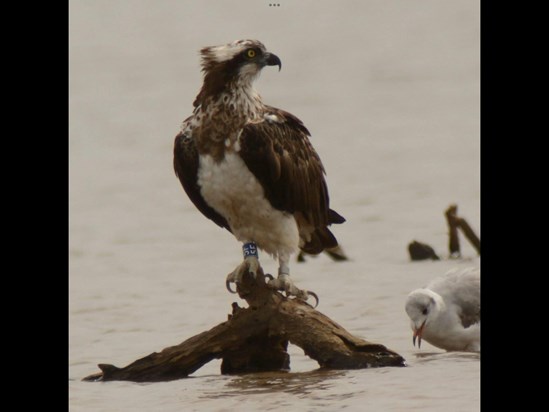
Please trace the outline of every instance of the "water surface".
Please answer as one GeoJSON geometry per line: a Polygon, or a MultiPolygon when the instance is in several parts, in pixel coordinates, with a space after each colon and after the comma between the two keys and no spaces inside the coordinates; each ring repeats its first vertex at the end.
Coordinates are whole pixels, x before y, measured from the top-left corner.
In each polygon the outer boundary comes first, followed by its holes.
{"type": "MultiPolygon", "coordinates": [[[[478,233],[480,229],[479,5],[477,1],[443,2],[438,0],[284,1],[276,8],[263,1],[104,0],[70,0],[70,148],[69,406],[73,411],[173,411],[290,410],[308,411],[365,410],[479,411],[480,355],[444,352],[426,343],[415,349],[404,308],[406,294],[453,267],[481,264],[472,247],[462,240],[463,259],[410,263],[405,246],[414,239],[431,244],[440,256],[447,257],[447,230],[443,212],[452,202],[478,233]],[[266,67],[257,86],[266,103],[288,110],[303,120],[326,167],[332,206],[348,220],[333,230],[352,260],[336,264],[323,255],[291,267],[297,285],[314,290],[322,299],[318,309],[359,337],[386,345],[406,358],[409,367],[346,371],[321,371],[298,347],[290,346],[292,372],[228,376],[219,375],[220,360],[211,362],[186,379],[166,383],[140,384],[127,382],[87,383],[80,379],[97,371],[96,363],[127,364],[150,353],[178,343],[225,320],[235,296],[225,291],[224,278],[241,260],[240,246],[230,235],[203,217],[186,197],[172,169],[172,145],[181,121],[189,115],[201,81],[198,56],[200,47],[228,42],[240,38],[257,38],[282,59],[282,71],[266,67]]],[[[267,272],[276,272],[276,263],[262,255],[262,263],[267,272]]]]}

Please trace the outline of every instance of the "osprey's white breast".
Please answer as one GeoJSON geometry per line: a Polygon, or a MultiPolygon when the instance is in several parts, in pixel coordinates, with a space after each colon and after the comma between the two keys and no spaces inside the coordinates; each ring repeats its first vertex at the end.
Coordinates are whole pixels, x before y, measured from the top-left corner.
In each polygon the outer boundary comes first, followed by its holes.
{"type": "Polygon", "coordinates": [[[244,162],[236,152],[227,151],[222,161],[216,163],[211,155],[199,155],[198,185],[201,189],[201,194],[208,204],[227,220],[233,233],[240,241],[245,242],[254,241],[257,246],[273,256],[289,257],[290,254],[298,251],[299,236],[296,222],[293,215],[273,208],[266,198],[261,184],[249,170],[244,162]]]}

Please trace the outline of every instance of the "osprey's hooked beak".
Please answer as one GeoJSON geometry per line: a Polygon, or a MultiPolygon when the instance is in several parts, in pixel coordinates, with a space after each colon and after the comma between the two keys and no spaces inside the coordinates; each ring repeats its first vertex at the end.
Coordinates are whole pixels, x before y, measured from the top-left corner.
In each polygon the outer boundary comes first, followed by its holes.
{"type": "Polygon", "coordinates": [[[270,53],[265,53],[264,58],[265,65],[271,66],[275,66],[276,64],[279,68],[279,72],[281,69],[281,61],[277,55],[270,53]]]}
{"type": "Polygon", "coordinates": [[[422,335],[424,330],[425,324],[425,320],[418,329],[414,327],[413,334],[413,346],[415,346],[415,343],[417,337],[418,339],[418,348],[422,347],[421,346],[422,335]]]}

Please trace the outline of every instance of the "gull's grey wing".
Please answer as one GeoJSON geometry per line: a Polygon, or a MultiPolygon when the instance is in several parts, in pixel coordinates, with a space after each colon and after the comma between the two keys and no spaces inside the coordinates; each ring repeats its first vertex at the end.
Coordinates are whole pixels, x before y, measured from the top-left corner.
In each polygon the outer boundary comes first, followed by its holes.
{"type": "Polygon", "coordinates": [[[465,328],[480,322],[480,269],[476,268],[468,268],[466,269],[453,270],[442,276],[438,277],[431,281],[427,287],[440,295],[444,300],[446,304],[455,306],[462,323],[465,328]]]}

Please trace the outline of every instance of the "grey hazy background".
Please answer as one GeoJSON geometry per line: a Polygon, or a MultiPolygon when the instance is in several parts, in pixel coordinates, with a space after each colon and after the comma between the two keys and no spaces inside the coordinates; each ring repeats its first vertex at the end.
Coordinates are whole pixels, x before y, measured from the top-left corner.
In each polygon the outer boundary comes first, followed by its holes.
{"type": "MultiPolygon", "coordinates": [[[[369,406],[378,410],[479,410],[479,355],[445,353],[425,343],[419,351],[411,345],[411,331],[403,308],[406,293],[453,267],[481,264],[473,249],[462,240],[463,261],[409,262],[406,247],[413,238],[431,244],[440,256],[447,257],[447,231],[443,211],[453,202],[476,231],[480,231],[480,113],[479,1],[404,0],[280,1],[280,7],[269,7],[269,1],[69,0],[69,154],[70,304],[69,403],[71,411],[154,410],[316,410],[361,410],[369,406]],[[169,383],[145,385],[127,383],[89,384],[79,379],[97,370],[96,363],[112,363],[120,367],[150,353],[178,343],[225,320],[235,296],[225,292],[224,277],[241,259],[240,245],[228,234],[203,217],[186,197],[172,169],[172,144],[182,120],[189,115],[201,82],[198,51],[203,46],[225,43],[242,38],[257,38],[282,59],[282,72],[267,67],[256,85],[265,102],[296,114],[312,132],[312,141],[326,167],[332,206],[348,220],[333,230],[352,260],[338,265],[323,255],[291,268],[298,285],[316,291],[322,300],[319,309],[358,336],[384,344],[407,358],[409,368],[317,373],[317,365],[292,346],[292,374],[231,377],[219,376],[219,362],[211,362],[189,379],[169,383]]],[[[265,270],[274,272],[277,263],[263,256],[265,270]]]]}

